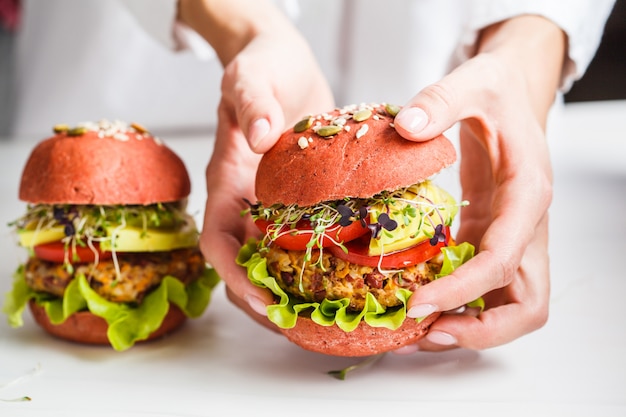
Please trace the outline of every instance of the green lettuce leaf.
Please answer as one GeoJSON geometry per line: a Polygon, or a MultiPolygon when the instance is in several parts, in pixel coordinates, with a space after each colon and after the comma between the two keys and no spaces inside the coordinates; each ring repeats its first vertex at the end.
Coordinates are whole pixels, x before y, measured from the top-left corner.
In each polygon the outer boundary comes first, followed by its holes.
{"type": "Polygon", "coordinates": [[[133,346],[135,342],[146,339],[152,332],[159,328],[169,308],[169,303],[175,304],[189,317],[199,317],[209,304],[212,290],[220,280],[214,269],[207,268],[199,279],[186,286],[172,276],[166,276],[158,287],[147,295],[139,306],[111,302],[98,295],[89,285],[84,275],[77,276],[67,287],[62,299],[35,291],[26,285],[23,266],[20,266],[14,275],[13,289],[5,297],[3,312],[7,314],[9,324],[13,327],[23,326],[22,312],[30,299],[34,299],[38,304],[43,306],[53,325],[62,323],[75,312],[87,309],[94,314],[106,320],[109,326],[107,335],[113,348],[121,352],[133,346]]]}
{"type": "Polygon", "coordinates": [[[442,252],[444,255],[444,259],[440,273],[436,275],[436,279],[450,274],[460,266],[474,257],[475,247],[466,241],[458,245],[443,247],[442,252]]]}
{"type": "MultiPolygon", "coordinates": [[[[346,332],[354,331],[361,320],[373,327],[383,327],[394,330],[400,327],[406,318],[407,304],[412,292],[405,289],[398,289],[395,296],[402,302],[400,306],[388,309],[381,305],[372,294],[367,293],[364,310],[357,313],[348,311],[349,299],[331,300],[324,299],[321,303],[315,302],[303,302],[291,298],[278,284],[275,278],[270,275],[267,268],[266,259],[257,252],[257,242],[253,239],[245,244],[240,250],[236,260],[237,264],[247,269],[248,278],[254,285],[264,288],[268,288],[278,299],[277,303],[267,306],[268,319],[281,328],[293,328],[296,324],[297,318],[300,313],[308,312],[312,320],[319,325],[328,326],[336,325],[346,332]]],[[[437,278],[448,274],[472,257],[474,252],[474,247],[468,243],[463,243],[457,246],[446,247],[442,249],[444,253],[444,262],[441,272],[437,278]]]]}
{"type": "MultiPolygon", "coordinates": [[[[436,277],[437,279],[450,274],[456,269],[469,260],[474,257],[475,251],[474,246],[466,242],[464,242],[457,246],[441,248],[444,255],[444,260],[441,271],[436,277]]],[[[466,304],[469,308],[479,308],[481,312],[484,310],[485,305],[483,297],[479,297],[479,298],[466,304]]]]}
{"type": "Polygon", "coordinates": [[[23,326],[23,320],[22,316],[24,308],[28,302],[34,295],[34,291],[29,287],[27,285],[24,279],[24,266],[20,265],[13,275],[13,285],[12,290],[5,295],[5,298],[2,311],[7,315],[8,323],[11,327],[19,327],[23,326]]]}

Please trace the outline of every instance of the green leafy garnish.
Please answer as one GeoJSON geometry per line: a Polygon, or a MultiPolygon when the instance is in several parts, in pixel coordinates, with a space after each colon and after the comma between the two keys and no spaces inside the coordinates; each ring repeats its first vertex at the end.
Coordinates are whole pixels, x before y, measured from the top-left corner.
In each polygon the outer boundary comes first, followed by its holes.
{"type": "Polygon", "coordinates": [[[385,354],[384,352],[379,354],[368,357],[362,361],[355,364],[339,370],[332,370],[327,372],[327,374],[337,379],[341,380],[345,380],[348,373],[372,365],[381,359],[385,354]]]}
{"type": "Polygon", "coordinates": [[[21,217],[9,223],[10,226],[19,230],[32,230],[45,231],[59,226],[63,227],[67,240],[72,239],[82,246],[86,246],[85,238],[100,238],[106,236],[105,229],[114,226],[122,225],[144,229],[176,229],[188,222],[189,216],[185,210],[185,203],[180,201],[172,203],[160,203],[149,205],[53,205],[44,204],[29,205],[25,214],[21,217]]]}
{"type": "MultiPolygon", "coordinates": [[[[45,204],[29,205],[25,215],[8,224],[16,229],[20,237],[22,245],[30,249],[37,244],[61,241],[64,246],[64,266],[68,273],[73,273],[73,263],[78,261],[77,248],[88,247],[97,255],[97,245],[111,252],[115,261],[118,235],[124,230],[128,231],[137,230],[140,238],[147,238],[148,234],[171,233],[181,237],[181,239],[192,238],[195,244],[197,232],[194,220],[186,211],[186,201],[145,205],[52,205],[45,204]]],[[[120,272],[116,269],[118,276],[120,272]]]]}
{"type": "Polygon", "coordinates": [[[98,295],[89,285],[84,275],[80,275],[69,283],[62,298],[54,297],[48,294],[35,291],[27,286],[24,277],[24,269],[21,265],[14,275],[13,289],[5,297],[3,312],[7,314],[9,324],[13,327],[19,327],[23,325],[22,313],[27,303],[32,299],[43,306],[52,324],[61,324],[73,313],[87,309],[92,313],[106,320],[109,325],[107,335],[113,348],[121,352],[133,346],[135,342],[146,339],[150,334],[160,327],[171,303],[175,304],[189,317],[199,317],[209,304],[212,290],[219,282],[219,278],[213,269],[207,268],[201,277],[187,286],[172,276],[166,276],[158,287],[147,295],[139,306],[112,302],[98,295]]]}
{"type": "MultiPolygon", "coordinates": [[[[246,268],[248,277],[253,284],[263,288],[269,288],[278,299],[277,303],[267,306],[268,319],[281,328],[293,328],[296,324],[297,318],[300,313],[308,313],[313,321],[319,325],[326,326],[336,325],[344,331],[349,332],[355,329],[362,320],[372,327],[384,327],[394,331],[400,327],[406,318],[406,307],[412,292],[403,288],[396,290],[396,297],[402,302],[400,306],[392,308],[384,308],[371,293],[367,293],[364,310],[357,312],[351,312],[348,308],[351,301],[347,298],[336,300],[325,299],[321,302],[305,302],[290,295],[281,288],[275,278],[269,274],[265,258],[257,251],[257,242],[253,239],[241,248],[236,260],[237,264],[246,268]]],[[[473,255],[474,249],[470,243],[463,243],[457,246],[442,247],[445,268],[440,272],[439,277],[449,274],[473,255]]]]}
{"type": "MultiPolygon", "coordinates": [[[[249,208],[243,211],[242,215],[250,214],[254,221],[262,220],[268,223],[265,234],[260,241],[259,250],[264,252],[272,242],[285,235],[310,234],[310,239],[304,250],[303,263],[312,262],[314,250],[324,251],[323,244],[326,238],[345,251],[344,243],[333,239],[329,229],[339,226],[346,227],[357,221],[369,229],[371,236],[370,250],[374,247],[381,254],[383,246],[388,248],[406,241],[408,237],[416,241],[423,236],[428,237],[433,245],[445,238],[442,231],[442,224],[449,225],[458,211],[458,207],[469,203],[465,202],[457,204],[453,197],[429,180],[393,191],[385,191],[370,198],[345,198],[341,200],[322,202],[313,206],[303,207],[293,204],[289,205],[277,204],[266,207],[260,201],[254,204],[246,200],[249,208]],[[393,232],[401,226],[402,230],[398,233],[393,232]]],[[[323,259],[320,255],[312,264],[324,270],[323,259]]],[[[302,285],[302,275],[299,283],[302,285]]]]}

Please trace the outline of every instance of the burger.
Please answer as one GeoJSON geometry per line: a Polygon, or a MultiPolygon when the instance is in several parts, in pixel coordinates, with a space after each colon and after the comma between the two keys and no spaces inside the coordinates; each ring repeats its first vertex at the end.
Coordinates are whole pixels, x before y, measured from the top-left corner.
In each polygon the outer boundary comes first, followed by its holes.
{"type": "Polygon", "coordinates": [[[327,113],[306,117],[281,135],[276,145],[261,158],[256,177],[256,202],[247,201],[249,208],[242,214],[250,215],[261,232],[259,238],[247,242],[240,251],[237,262],[246,269],[250,282],[274,292],[276,302],[267,307],[268,317],[288,339],[308,350],[336,356],[368,356],[392,350],[414,343],[424,336],[440,313],[412,320],[406,316],[408,299],[417,289],[449,273],[473,256],[474,248],[468,243],[457,244],[451,236],[450,227],[460,207],[467,203],[457,203],[452,195],[434,183],[434,175],[456,161],[455,148],[445,136],[439,136],[423,143],[404,140],[394,129],[394,118],[401,108],[387,104],[360,104],[337,109],[327,113]]]}
{"type": "Polygon", "coordinates": [[[28,306],[36,322],[52,335],[71,341],[92,344],[107,344],[120,351],[130,348],[137,342],[155,338],[178,329],[187,318],[200,316],[208,305],[212,289],[220,281],[214,271],[207,266],[198,246],[198,232],[192,216],[186,212],[186,203],[190,190],[190,179],[184,163],[170,148],[140,125],[102,121],[79,124],[75,127],[60,125],[54,127],[54,136],[40,142],[32,151],[23,170],[18,197],[27,203],[26,213],[10,224],[16,231],[20,245],[28,249],[29,259],[15,271],[12,291],[7,294],[3,308],[12,327],[23,326],[22,312],[28,306]]]}

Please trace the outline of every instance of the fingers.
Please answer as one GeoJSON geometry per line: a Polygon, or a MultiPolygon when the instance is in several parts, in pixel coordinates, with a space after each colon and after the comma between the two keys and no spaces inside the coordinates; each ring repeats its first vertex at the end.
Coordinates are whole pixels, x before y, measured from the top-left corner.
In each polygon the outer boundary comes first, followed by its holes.
{"type": "Polygon", "coordinates": [[[200,238],[200,248],[209,264],[214,267],[230,291],[236,294],[238,298],[247,302],[252,310],[261,315],[265,315],[265,306],[273,303],[273,296],[269,290],[265,290],[253,285],[247,278],[246,269],[236,264],[235,260],[242,245],[251,236],[259,232],[250,222],[245,222],[239,213],[245,208],[243,200],[229,197],[228,190],[216,188],[208,196],[208,201],[205,213],[204,225],[200,238]]]}
{"type": "Polygon", "coordinates": [[[488,55],[478,55],[457,68],[437,82],[426,87],[405,104],[394,120],[394,124],[399,134],[408,140],[423,141],[438,136],[459,121],[470,119],[477,119],[492,133],[501,126],[493,121],[499,122],[510,111],[515,111],[509,121],[520,120],[529,122],[535,115],[531,112],[522,115],[518,112],[529,112],[526,85],[519,71],[506,68],[495,57],[488,55]],[[508,98],[513,107],[509,108],[499,101],[508,98]]]}
{"type": "Polygon", "coordinates": [[[280,103],[276,99],[269,83],[263,81],[263,77],[251,78],[241,66],[240,60],[236,59],[226,68],[222,83],[223,100],[228,102],[236,116],[238,125],[246,138],[251,149],[257,153],[264,153],[272,147],[284,129],[285,119],[280,103]]]}
{"type": "Polygon", "coordinates": [[[305,40],[294,30],[281,31],[274,32],[265,32],[255,37],[225,68],[221,86],[222,100],[226,102],[235,116],[236,121],[253,151],[263,153],[271,148],[285,128],[286,124],[295,122],[306,115],[329,110],[334,104],[331,89],[305,40]]]}
{"type": "Polygon", "coordinates": [[[478,174],[474,174],[485,181],[484,187],[491,192],[481,195],[482,191],[464,195],[471,205],[462,209],[462,219],[459,237],[476,245],[478,252],[475,257],[453,273],[415,291],[409,302],[409,316],[419,317],[427,306],[431,306],[431,311],[444,311],[454,309],[495,289],[501,288],[511,283],[526,249],[540,227],[540,221],[544,217],[550,202],[551,189],[545,174],[541,173],[542,167],[532,167],[526,170],[512,169],[504,162],[499,169],[508,170],[505,182],[499,183],[492,179],[488,180],[478,174]]]}
{"type": "Polygon", "coordinates": [[[452,72],[438,82],[430,85],[425,88],[405,104],[394,120],[395,127],[399,134],[408,140],[422,141],[431,139],[439,135],[459,121],[475,115],[475,108],[472,104],[483,93],[478,87],[476,79],[476,72],[484,70],[478,67],[485,66],[480,63],[469,61],[465,65],[452,72]]]}
{"type": "Polygon", "coordinates": [[[516,70],[505,70],[490,58],[478,56],[469,61],[438,82],[424,89],[410,101],[396,117],[395,124],[397,131],[405,138],[416,141],[427,140],[442,133],[458,121],[462,121],[461,136],[461,178],[464,196],[471,204],[461,211],[462,221],[458,236],[464,241],[470,241],[478,248],[477,255],[453,273],[418,289],[409,300],[407,316],[419,317],[432,312],[452,310],[485,295],[489,307],[478,317],[462,315],[444,315],[431,327],[431,331],[420,343],[420,349],[439,350],[458,346],[480,349],[505,343],[543,325],[547,316],[549,272],[547,266],[547,212],[551,199],[551,171],[545,138],[528,102],[527,94],[516,70]]]}
{"type": "Polygon", "coordinates": [[[273,296],[269,290],[260,288],[252,284],[247,277],[246,269],[236,264],[235,260],[246,236],[253,232],[238,231],[234,233],[223,226],[230,224],[238,224],[232,222],[242,222],[242,218],[237,218],[240,210],[230,210],[233,216],[226,215],[228,209],[225,206],[223,210],[207,210],[203,229],[200,239],[200,248],[207,261],[218,273],[230,292],[236,295],[237,299],[247,304],[246,311],[254,311],[256,315],[266,315],[265,306],[273,304],[273,296]],[[242,234],[242,240],[237,239],[236,234],[242,234]],[[223,215],[217,215],[219,211],[223,215]]]}
{"type": "Polygon", "coordinates": [[[277,328],[267,317],[265,311],[265,306],[263,306],[262,313],[250,303],[242,299],[233,291],[228,287],[226,287],[226,292],[229,299],[233,304],[237,306],[258,323],[267,328],[275,332],[279,332],[277,328]]]}
{"type": "Polygon", "coordinates": [[[208,263],[214,267],[231,292],[237,295],[238,299],[245,300],[253,310],[262,315],[265,311],[264,306],[273,303],[273,295],[268,291],[255,286],[248,280],[245,269],[235,264],[235,260],[241,247],[249,237],[256,235],[258,231],[251,221],[242,218],[241,211],[246,208],[244,198],[254,199],[254,177],[260,156],[250,150],[226,103],[221,102],[218,111],[219,121],[214,152],[208,165],[206,174],[207,188],[207,200],[205,210],[204,222],[200,239],[200,247],[208,263]]]}
{"type": "Polygon", "coordinates": [[[264,306],[269,305],[273,303],[273,295],[268,291],[255,286],[248,280],[245,268],[236,265],[235,261],[241,245],[237,239],[225,233],[217,233],[215,237],[209,238],[207,233],[203,233],[201,240],[201,249],[207,260],[219,273],[220,277],[225,283],[230,291],[237,294],[238,298],[247,302],[250,306],[250,308],[259,314],[265,315],[265,311],[264,306]],[[221,240],[220,244],[213,244],[217,240],[221,240]]]}
{"type": "Polygon", "coordinates": [[[407,315],[414,318],[423,317],[425,312],[429,314],[435,311],[446,311],[455,309],[478,298],[496,288],[500,288],[508,284],[513,278],[512,274],[506,275],[503,264],[508,261],[505,256],[497,252],[490,252],[482,251],[471,260],[458,269],[454,273],[432,282],[415,291],[409,301],[407,315]]]}
{"type": "Polygon", "coordinates": [[[546,215],[540,223],[538,232],[528,247],[511,283],[503,288],[492,291],[484,296],[487,308],[477,316],[462,314],[444,314],[432,325],[428,334],[418,345],[420,350],[436,351],[459,347],[474,349],[484,349],[504,344],[543,326],[548,318],[548,310],[550,289],[549,278],[549,265],[547,252],[548,242],[548,219],[546,215]]]}

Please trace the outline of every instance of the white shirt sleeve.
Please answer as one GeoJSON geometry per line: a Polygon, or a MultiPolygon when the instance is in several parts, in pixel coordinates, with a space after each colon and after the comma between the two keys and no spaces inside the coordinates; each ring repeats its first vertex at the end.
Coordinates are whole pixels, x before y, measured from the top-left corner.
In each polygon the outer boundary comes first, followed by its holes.
{"type": "MultiPolygon", "coordinates": [[[[176,19],[177,15],[178,0],[119,0],[135,18],[138,23],[150,36],[166,47],[173,50],[189,50],[198,58],[202,60],[214,59],[215,55],[213,48],[196,32],[176,19]]],[[[295,18],[299,13],[299,8],[296,0],[274,0],[277,4],[288,16],[295,18]]]]}
{"type": "Polygon", "coordinates": [[[568,38],[568,48],[566,61],[563,67],[560,86],[561,90],[566,91],[571,87],[572,83],[582,77],[593,57],[598,47],[604,30],[604,26],[612,9],[615,0],[528,0],[524,1],[514,0],[471,0],[471,6],[467,7],[469,13],[459,49],[456,62],[468,59],[474,54],[475,44],[480,30],[494,23],[519,15],[530,14],[542,16],[554,22],[564,31],[568,38]]]}
{"type": "Polygon", "coordinates": [[[140,27],[154,39],[166,48],[177,51],[186,50],[190,50],[199,60],[208,60],[215,57],[214,49],[199,35],[187,26],[177,20],[177,0],[120,0],[123,5],[131,14],[135,19],[140,27]]]}

